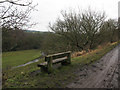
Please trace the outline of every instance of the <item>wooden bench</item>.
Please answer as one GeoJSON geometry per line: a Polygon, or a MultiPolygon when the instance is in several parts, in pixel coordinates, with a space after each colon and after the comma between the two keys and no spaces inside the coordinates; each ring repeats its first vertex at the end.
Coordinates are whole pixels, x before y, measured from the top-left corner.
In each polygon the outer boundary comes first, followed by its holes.
{"type": "Polygon", "coordinates": [[[41,67],[42,72],[43,71],[46,71],[50,73],[53,71],[52,66],[54,64],[61,63],[62,65],[66,65],[71,64],[71,51],[66,51],[68,52],[56,53],[58,54],[49,55],[45,57],[45,62],[37,65],[39,66],[37,67],[41,67]]]}

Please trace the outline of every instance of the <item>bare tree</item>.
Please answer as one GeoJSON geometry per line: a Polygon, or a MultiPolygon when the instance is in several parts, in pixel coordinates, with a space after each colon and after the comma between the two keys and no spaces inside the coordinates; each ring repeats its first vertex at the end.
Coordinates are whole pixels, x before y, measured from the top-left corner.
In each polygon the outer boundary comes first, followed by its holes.
{"type": "Polygon", "coordinates": [[[107,19],[109,20],[105,21],[101,31],[103,34],[104,32],[103,37],[107,37],[103,39],[107,39],[107,41],[112,43],[112,42],[116,41],[114,40],[119,38],[117,37],[118,35],[118,22],[116,20],[112,19],[107,19]]]}
{"type": "Polygon", "coordinates": [[[35,7],[38,5],[33,5],[31,0],[30,2],[23,4],[25,3],[20,3],[21,0],[15,0],[17,1],[9,0],[2,0],[4,1],[0,1],[0,26],[8,28],[11,28],[16,29],[14,28],[22,29],[28,27],[26,28],[33,26],[31,25],[35,25],[35,23],[30,23],[30,14],[32,10],[35,10],[35,7]],[[25,10],[21,10],[18,8],[22,8],[23,6],[25,10]],[[3,4],[4,4],[6,3],[8,4],[3,6],[3,4]]]}
{"type": "Polygon", "coordinates": [[[105,19],[105,15],[104,13],[100,13],[92,11],[89,8],[89,10],[83,13],[75,13],[75,11],[68,13],[65,11],[66,12],[62,12],[62,16],[63,16],[61,20],[59,17],[53,25],[49,24],[49,26],[51,29],[53,31],[58,34],[63,35],[61,36],[66,37],[69,42],[70,45],[73,46],[74,46],[80,50],[86,49],[87,46],[90,46],[87,48],[92,48],[95,41],[96,36],[103,24],[105,19]]]}
{"type": "Polygon", "coordinates": [[[94,43],[98,42],[96,41],[97,39],[96,38],[98,37],[98,33],[99,33],[104,23],[106,17],[104,11],[103,13],[99,12],[91,11],[89,8],[89,10],[82,14],[81,17],[82,25],[82,29],[86,35],[85,42],[86,40],[85,44],[88,44],[90,49],[92,49],[94,47],[94,43]]]}

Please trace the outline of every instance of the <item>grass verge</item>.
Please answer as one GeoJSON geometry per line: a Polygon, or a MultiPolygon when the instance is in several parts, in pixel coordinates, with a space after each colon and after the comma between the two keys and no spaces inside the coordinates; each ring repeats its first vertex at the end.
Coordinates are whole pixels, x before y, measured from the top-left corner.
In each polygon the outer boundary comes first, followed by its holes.
{"type": "Polygon", "coordinates": [[[2,55],[2,68],[4,69],[10,67],[8,68],[20,65],[26,63],[35,59],[36,58],[40,57],[41,55],[41,54],[40,50],[24,50],[20,51],[16,51],[8,52],[3,52],[2,55]]]}

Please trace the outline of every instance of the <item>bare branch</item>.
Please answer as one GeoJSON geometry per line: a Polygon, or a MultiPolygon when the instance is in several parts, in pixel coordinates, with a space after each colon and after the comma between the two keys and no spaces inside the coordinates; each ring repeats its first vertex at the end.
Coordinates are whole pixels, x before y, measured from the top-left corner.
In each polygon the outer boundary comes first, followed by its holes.
{"type": "Polygon", "coordinates": [[[16,3],[21,0],[14,1],[10,0],[3,0],[5,1],[0,1],[0,3],[4,3],[7,2],[15,5],[24,6],[28,6],[32,4],[32,2],[29,2],[28,4],[16,3]]]}
{"type": "MultiPolygon", "coordinates": [[[[19,10],[18,7],[15,7],[15,4],[11,4],[8,6],[6,6],[2,8],[0,8],[1,9],[0,16],[0,21],[1,19],[0,24],[2,27],[16,28],[15,27],[22,29],[26,27],[26,28],[31,26],[31,27],[37,23],[30,23],[30,14],[32,10],[35,10],[35,7],[38,5],[32,5],[34,6],[30,5],[28,6],[26,10],[22,11],[19,10]]],[[[21,0],[17,0],[13,2],[15,2],[15,3],[21,0]]],[[[4,0],[7,1],[11,1],[9,0],[4,0]]]]}

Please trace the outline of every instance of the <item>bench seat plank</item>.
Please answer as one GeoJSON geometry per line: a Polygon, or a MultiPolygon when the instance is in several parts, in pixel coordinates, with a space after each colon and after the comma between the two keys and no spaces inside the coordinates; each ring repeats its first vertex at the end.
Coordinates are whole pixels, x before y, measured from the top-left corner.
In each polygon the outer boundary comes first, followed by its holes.
{"type": "MultiPolygon", "coordinates": [[[[67,57],[62,57],[64,58],[60,58],[52,60],[52,62],[53,64],[58,63],[62,61],[67,59],[67,57]]],[[[41,67],[47,65],[47,62],[43,62],[45,63],[38,64],[38,67],[41,67]]]]}
{"type": "Polygon", "coordinates": [[[49,55],[47,57],[60,55],[63,54],[70,53],[72,51],[67,51],[69,52],[64,52],[55,54],[49,55]]]}
{"type": "Polygon", "coordinates": [[[63,58],[54,59],[52,63],[55,64],[53,63],[58,63],[62,61],[67,59],[67,57],[63,57],[63,58]]]}
{"type": "Polygon", "coordinates": [[[45,63],[38,64],[38,68],[39,67],[47,65],[47,62],[43,62],[45,63]]]}

